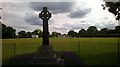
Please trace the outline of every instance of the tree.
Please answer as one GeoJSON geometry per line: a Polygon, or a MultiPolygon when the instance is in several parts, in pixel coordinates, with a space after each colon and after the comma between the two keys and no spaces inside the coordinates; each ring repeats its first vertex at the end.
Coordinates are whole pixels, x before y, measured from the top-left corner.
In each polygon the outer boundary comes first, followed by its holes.
{"type": "Polygon", "coordinates": [[[15,38],[16,36],[15,32],[17,31],[11,27],[8,27],[4,24],[2,24],[2,38],[15,38]]]}
{"type": "Polygon", "coordinates": [[[115,32],[118,34],[120,34],[120,26],[116,26],[115,28],[115,32]]]}
{"type": "Polygon", "coordinates": [[[43,32],[39,29],[37,29],[33,31],[32,34],[35,35],[39,35],[39,37],[42,37],[43,32]]]}
{"type": "Polygon", "coordinates": [[[6,25],[2,24],[2,38],[7,38],[6,34],[7,36],[7,29],[6,25]]]}
{"type": "Polygon", "coordinates": [[[105,2],[105,4],[102,4],[103,8],[103,9],[108,8],[108,11],[114,14],[116,18],[116,20],[118,20],[119,22],[120,18],[120,1],[118,2],[105,2]]]}
{"type": "Polygon", "coordinates": [[[15,32],[17,31],[11,27],[7,27],[7,36],[10,38],[15,38],[16,36],[15,32]]]}
{"type": "Polygon", "coordinates": [[[52,32],[52,37],[57,37],[62,34],[57,32],[52,32]]]}
{"type": "Polygon", "coordinates": [[[103,34],[107,34],[108,32],[108,28],[104,28],[100,30],[100,33],[103,34]]]}
{"type": "Polygon", "coordinates": [[[32,34],[36,35],[40,35],[38,34],[42,31],[39,29],[37,29],[33,31],[32,34]]]}
{"type": "Polygon", "coordinates": [[[21,38],[26,38],[27,36],[26,37],[26,32],[23,30],[17,33],[20,35],[18,35],[20,39],[21,38]]]}
{"type": "Polygon", "coordinates": [[[98,31],[96,27],[95,26],[91,26],[87,29],[87,33],[90,34],[97,34],[98,31]]]}
{"type": "Polygon", "coordinates": [[[32,33],[31,32],[27,32],[26,34],[27,38],[32,38],[32,33]]]}
{"type": "Polygon", "coordinates": [[[79,32],[79,34],[86,34],[86,30],[85,29],[81,29],[79,32]]]}
{"type": "Polygon", "coordinates": [[[73,36],[71,37],[75,37],[77,33],[75,32],[73,31],[75,30],[70,30],[69,32],[68,30],[68,35],[73,36]]]}
{"type": "Polygon", "coordinates": [[[39,33],[39,37],[42,37],[43,36],[43,32],[41,30],[39,33]]]}
{"type": "Polygon", "coordinates": [[[0,18],[1,20],[1,15],[0,18]]]}
{"type": "Polygon", "coordinates": [[[0,40],[2,37],[2,25],[0,21],[0,40]]]}
{"type": "Polygon", "coordinates": [[[116,34],[115,30],[113,29],[109,29],[108,34],[116,34]]]}

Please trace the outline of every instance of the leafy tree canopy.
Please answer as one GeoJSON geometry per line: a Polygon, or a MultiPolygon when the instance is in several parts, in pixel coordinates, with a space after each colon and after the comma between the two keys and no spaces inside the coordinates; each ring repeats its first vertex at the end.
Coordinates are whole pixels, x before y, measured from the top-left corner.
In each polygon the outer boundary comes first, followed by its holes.
{"type": "Polygon", "coordinates": [[[104,9],[108,8],[108,11],[114,14],[116,18],[116,20],[118,20],[119,22],[120,18],[120,1],[118,2],[105,2],[105,4],[102,4],[103,8],[104,9]]]}

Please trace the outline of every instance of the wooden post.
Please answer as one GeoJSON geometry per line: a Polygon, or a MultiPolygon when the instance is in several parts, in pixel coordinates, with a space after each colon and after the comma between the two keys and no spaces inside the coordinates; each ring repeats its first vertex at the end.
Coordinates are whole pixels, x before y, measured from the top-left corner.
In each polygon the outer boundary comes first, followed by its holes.
{"type": "Polygon", "coordinates": [[[118,53],[118,66],[119,64],[119,60],[120,62],[119,58],[120,60],[119,53],[119,39],[117,43],[118,53]]]}
{"type": "Polygon", "coordinates": [[[16,44],[14,42],[14,57],[15,59],[16,51],[16,44]]]}
{"type": "Polygon", "coordinates": [[[78,47],[79,57],[80,55],[80,42],[78,40],[78,47]]]}

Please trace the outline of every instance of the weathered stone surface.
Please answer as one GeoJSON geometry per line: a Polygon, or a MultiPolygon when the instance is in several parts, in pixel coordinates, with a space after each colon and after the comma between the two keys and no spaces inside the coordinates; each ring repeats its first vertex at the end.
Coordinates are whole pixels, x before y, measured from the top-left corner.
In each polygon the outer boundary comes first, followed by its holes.
{"type": "Polygon", "coordinates": [[[43,44],[41,45],[47,46],[45,45],[49,45],[49,32],[48,21],[51,17],[51,13],[47,10],[47,7],[43,7],[43,11],[39,14],[39,16],[43,21],[43,44]]]}
{"type": "Polygon", "coordinates": [[[38,50],[38,54],[36,54],[40,57],[53,57],[55,53],[55,52],[52,47],[53,46],[48,45],[50,46],[40,46],[38,50]]]}
{"type": "Polygon", "coordinates": [[[35,57],[37,58],[38,56],[38,58],[43,57],[53,57],[54,53],[54,52],[51,45],[49,43],[49,32],[48,21],[51,17],[51,13],[47,10],[47,7],[43,7],[43,11],[41,11],[41,14],[40,12],[39,16],[43,21],[43,42],[42,46],[39,47],[37,53],[35,57]]]}

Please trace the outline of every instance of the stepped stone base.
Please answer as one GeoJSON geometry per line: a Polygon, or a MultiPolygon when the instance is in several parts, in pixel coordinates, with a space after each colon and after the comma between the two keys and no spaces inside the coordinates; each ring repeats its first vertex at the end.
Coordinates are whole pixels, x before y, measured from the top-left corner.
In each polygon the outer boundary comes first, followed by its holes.
{"type": "Polygon", "coordinates": [[[35,57],[31,60],[33,60],[32,63],[33,64],[61,64],[63,63],[59,63],[57,60],[57,58],[51,57],[35,57]]]}
{"type": "Polygon", "coordinates": [[[3,66],[2,64],[3,67],[7,65],[11,65],[9,66],[11,67],[12,64],[13,66],[16,65],[29,65],[25,67],[29,67],[30,64],[30,66],[33,65],[38,65],[38,67],[40,67],[42,65],[49,65],[47,66],[51,65],[64,66],[66,67],[68,65],[86,65],[82,59],[80,59],[80,58],[76,53],[67,51],[63,51],[59,52],[61,51],[57,52],[58,51],[55,52],[57,56],[55,57],[56,56],[52,57],[39,57],[37,52],[35,53],[30,54],[18,55],[10,59],[5,63],[3,61],[3,66]]]}
{"type": "Polygon", "coordinates": [[[39,47],[37,52],[33,58],[32,59],[31,63],[36,64],[57,64],[57,58],[53,56],[55,55],[55,51],[53,50],[52,46],[48,45],[50,46],[41,46],[39,47]]]}
{"type": "Polygon", "coordinates": [[[50,46],[40,46],[38,49],[36,56],[39,57],[53,57],[55,53],[55,52],[52,47],[53,46],[48,45],[50,46]]]}

